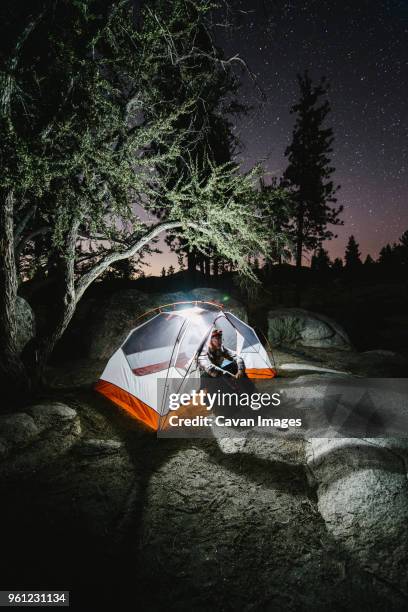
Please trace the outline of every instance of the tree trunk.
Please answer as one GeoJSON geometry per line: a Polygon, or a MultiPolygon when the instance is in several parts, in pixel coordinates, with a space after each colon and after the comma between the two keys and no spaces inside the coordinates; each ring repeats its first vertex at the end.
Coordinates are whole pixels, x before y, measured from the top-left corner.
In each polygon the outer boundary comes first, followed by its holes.
{"type": "MultiPolygon", "coordinates": [[[[14,235],[13,219],[14,197],[11,191],[3,195],[3,200],[0,204],[0,339],[0,382],[2,390],[2,397],[13,403],[19,403],[25,399],[29,386],[24,366],[18,351],[17,340],[17,322],[16,305],[18,282],[14,248],[14,235]]],[[[7,404],[3,400],[3,404],[7,410],[7,404]]]]}
{"type": "Polygon", "coordinates": [[[192,250],[187,252],[188,272],[189,281],[193,284],[195,283],[196,279],[196,271],[197,259],[195,250],[192,250]]]}
{"type": "Polygon", "coordinates": [[[53,298],[53,309],[46,327],[39,336],[35,338],[25,355],[27,367],[29,367],[31,372],[33,390],[40,390],[44,384],[44,370],[56,344],[63,334],[74,315],[78,301],[75,288],[75,251],[78,231],[79,221],[75,220],[67,234],[63,245],[57,257],[57,281],[53,298]]]}
{"type": "Polygon", "coordinates": [[[205,277],[207,281],[210,281],[211,273],[211,261],[210,257],[206,256],[204,258],[205,273],[205,277]]]}
{"type": "Polygon", "coordinates": [[[215,278],[217,278],[219,274],[219,258],[216,256],[214,256],[213,261],[213,274],[215,278]]]}
{"type": "Polygon", "coordinates": [[[196,269],[196,256],[194,252],[190,251],[187,254],[188,270],[189,274],[193,277],[195,273],[196,269]]]}

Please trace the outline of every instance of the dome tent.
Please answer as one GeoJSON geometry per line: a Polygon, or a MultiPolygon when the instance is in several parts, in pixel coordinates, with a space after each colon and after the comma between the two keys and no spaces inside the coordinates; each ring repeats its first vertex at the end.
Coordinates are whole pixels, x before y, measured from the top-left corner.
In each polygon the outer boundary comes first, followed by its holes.
{"type": "Polygon", "coordinates": [[[196,302],[180,302],[159,307],[142,315],[143,322],[131,331],[124,342],[110,358],[95,388],[103,395],[154,430],[163,428],[169,409],[166,400],[171,392],[183,393],[183,389],[189,381],[189,389],[200,386],[200,372],[198,366],[198,356],[208,340],[211,332],[215,327],[223,332],[223,343],[243,358],[248,378],[274,378],[275,372],[267,353],[253,329],[230,312],[224,311],[223,306],[212,302],[196,302]]]}

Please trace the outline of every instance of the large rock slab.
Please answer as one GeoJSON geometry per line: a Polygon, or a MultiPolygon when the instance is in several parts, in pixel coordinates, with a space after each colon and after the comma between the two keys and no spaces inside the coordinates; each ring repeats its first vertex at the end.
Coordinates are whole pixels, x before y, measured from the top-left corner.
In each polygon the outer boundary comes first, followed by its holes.
{"type": "Polygon", "coordinates": [[[280,374],[294,376],[307,371],[327,371],[345,372],[369,378],[406,378],[408,374],[408,359],[402,355],[389,350],[373,350],[362,352],[337,348],[316,348],[296,346],[292,347],[286,347],[282,350],[273,348],[274,357],[280,374]]]}
{"type": "Polygon", "coordinates": [[[35,336],[35,319],[33,311],[27,301],[21,297],[17,296],[16,306],[17,326],[17,343],[18,351],[21,352],[26,344],[35,336]]]}
{"type": "Polygon", "coordinates": [[[122,523],[129,497],[138,495],[139,489],[134,468],[123,443],[115,439],[81,439],[60,461],[64,464],[62,480],[57,478],[58,484],[53,491],[53,499],[47,501],[73,529],[76,520],[80,520],[82,529],[94,537],[101,538],[109,549],[114,549],[121,536],[122,523]]]}
{"type": "Polygon", "coordinates": [[[26,412],[7,415],[0,417],[0,475],[0,480],[5,480],[17,478],[26,478],[38,470],[44,467],[71,448],[78,439],[81,433],[81,425],[76,411],[62,403],[51,402],[28,407],[26,412]]]}
{"type": "Polygon", "coordinates": [[[332,348],[351,349],[351,344],[350,339],[342,327],[333,320],[328,317],[301,309],[295,308],[285,308],[268,311],[268,336],[269,340],[273,346],[284,346],[299,345],[308,347],[323,348],[332,348]]]}
{"type": "MultiPolygon", "coordinates": [[[[369,438],[365,439],[327,438],[330,434],[327,425],[321,432],[321,438],[312,438],[308,440],[293,439],[287,431],[283,436],[278,432],[268,438],[251,435],[239,438],[239,432],[230,432],[237,438],[216,439],[221,451],[227,455],[250,456],[252,461],[266,461],[274,470],[276,465],[290,467],[306,464],[311,488],[317,492],[319,510],[330,533],[341,547],[345,549],[354,563],[379,583],[387,584],[398,593],[408,593],[408,583],[405,573],[408,556],[408,484],[407,480],[408,440],[403,438],[369,438]]],[[[349,381],[353,385],[353,378],[345,376],[336,377],[319,375],[301,377],[283,386],[289,406],[298,406],[311,421],[319,402],[336,390],[335,381],[341,382],[339,389],[349,381]]],[[[397,393],[389,398],[388,410],[395,413],[398,407],[404,409],[404,398],[397,393]]],[[[371,401],[378,401],[387,394],[386,388],[372,395],[371,401]]],[[[315,428],[318,435],[319,420],[315,418],[315,428]]],[[[274,391],[280,388],[279,381],[274,391]]],[[[356,393],[351,386],[351,394],[356,393]]]]}
{"type": "MultiPolygon", "coordinates": [[[[341,526],[332,529],[323,508],[324,484],[382,464],[381,454],[385,452],[388,475],[401,474],[402,466],[394,456],[406,458],[398,440],[362,462],[358,457],[343,469],[339,460],[334,471],[328,469],[327,455],[336,451],[316,443],[306,462],[300,441],[280,439],[249,439],[237,453],[224,453],[214,440],[159,440],[151,434],[141,434],[129,419],[107,419],[90,393],[88,406],[77,400],[87,438],[80,440],[35,475],[16,486],[10,480],[1,504],[4,513],[2,549],[9,575],[19,564],[19,552],[24,546],[27,571],[31,580],[39,581],[56,569],[49,582],[53,584],[61,572],[79,585],[91,566],[103,592],[120,592],[123,600],[134,595],[134,577],[137,573],[137,596],[150,609],[191,610],[221,609],[258,610],[363,610],[406,610],[404,579],[398,584],[404,553],[404,540],[397,541],[406,520],[398,487],[392,515],[396,523],[388,541],[376,539],[382,525],[373,521],[360,523],[367,533],[342,538],[341,526]],[[383,559],[388,549],[388,565],[380,573],[375,566],[378,545],[383,559]],[[161,583],[156,586],[159,566],[161,583]],[[168,585],[173,585],[170,600],[168,585]]],[[[332,516],[349,525],[351,509],[356,526],[367,499],[358,499],[360,482],[355,482],[351,491],[357,500],[353,507],[345,488],[332,516]]],[[[70,417],[69,409],[50,410],[50,421],[37,408],[29,413],[39,429],[55,418],[70,417]]],[[[380,486],[374,486],[370,508],[375,511],[385,497],[380,486]]],[[[365,483],[367,496],[372,482],[365,483]]]]}
{"type": "Polygon", "coordinates": [[[408,490],[407,473],[408,439],[337,439],[313,439],[308,442],[306,453],[311,480],[317,484],[318,507],[329,531],[348,552],[356,562],[377,580],[391,586],[396,592],[408,596],[408,580],[406,570],[408,559],[408,490]]]}
{"type": "MultiPolygon", "coordinates": [[[[82,439],[66,452],[61,454],[52,461],[42,462],[42,469],[37,471],[29,478],[16,480],[9,477],[5,482],[1,482],[3,527],[2,536],[2,552],[7,561],[7,569],[13,573],[12,565],[23,571],[16,560],[23,545],[25,552],[25,565],[30,579],[38,583],[46,576],[52,583],[55,569],[55,581],[60,574],[67,576],[75,583],[74,575],[80,578],[92,567],[91,576],[103,571],[109,566],[106,576],[123,574],[124,552],[113,561],[111,555],[115,552],[122,535],[122,519],[130,495],[132,500],[138,493],[137,474],[124,445],[114,439],[82,439]]],[[[100,578],[102,584],[105,578],[100,578]]]]}
{"type": "Polygon", "coordinates": [[[9,448],[17,446],[23,447],[39,434],[40,429],[39,428],[32,417],[25,413],[17,413],[8,415],[0,416],[0,439],[5,446],[9,448]]]}
{"type": "Polygon", "coordinates": [[[209,443],[171,453],[149,479],[140,546],[143,554],[143,571],[149,578],[157,610],[166,605],[165,594],[154,588],[154,569],[158,559],[167,572],[167,579],[173,586],[171,609],[187,609],[186,601],[191,604],[191,593],[195,593],[194,608],[201,610],[216,608],[251,610],[325,610],[333,608],[341,610],[370,610],[369,601],[375,600],[380,607],[387,602],[395,610],[400,600],[392,596],[387,587],[372,584],[361,567],[354,565],[328,532],[312,500],[303,471],[279,459],[256,457],[244,454],[224,456],[209,443]]]}

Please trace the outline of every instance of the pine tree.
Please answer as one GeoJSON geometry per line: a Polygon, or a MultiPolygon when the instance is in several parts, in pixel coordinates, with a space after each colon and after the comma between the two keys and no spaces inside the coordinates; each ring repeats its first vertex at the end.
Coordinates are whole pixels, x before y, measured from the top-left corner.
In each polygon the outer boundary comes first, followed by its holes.
{"type": "Polygon", "coordinates": [[[392,245],[388,244],[381,249],[379,257],[379,262],[390,267],[395,267],[404,266],[408,265],[408,230],[403,233],[398,242],[392,245]]]}
{"type": "Polygon", "coordinates": [[[170,265],[167,271],[167,276],[171,276],[175,274],[175,270],[173,266],[174,265],[170,265]]]}
{"type": "Polygon", "coordinates": [[[364,262],[364,266],[371,266],[375,263],[373,259],[370,254],[367,254],[366,258],[364,262]]]}
{"type": "Polygon", "coordinates": [[[340,258],[335,258],[335,259],[332,265],[332,269],[335,274],[340,274],[342,271],[344,266],[343,265],[343,260],[340,258]]]}
{"type": "Polygon", "coordinates": [[[399,240],[399,245],[398,245],[400,253],[400,263],[405,266],[408,266],[408,230],[406,230],[402,235],[399,240]]]}
{"type": "Polygon", "coordinates": [[[163,267],[161,271],[161,277],[165,277],[166,275],[166,270],[164,266],[163,267]]]}
{"type": "Polygon", "coordinates": [[[321,273],[328,272],[331,266],[330,258],[327,251],[323,247],[319,247],[315,252],[312,258],[311,265],[311,269],[316,272],[321,273]]]}
{"type": "Polygon", "coordinates": [[[402,246],[408,250],[408,230],[406,230],[402,235],[399,240],[399,241],[402,246]]]}
{"type": "Polygon", "coordinates": [[[293,212],[292,213],[291,228],[295,251],[296,267],[301,268],[303,252],[313,250],[324,240],[331,239],[334,235],[326,226],[342,224],[338,217],[344,207],[336,208],[330,205],[336,202],[335,194],[339,187],[335,187],[331,177],[335,169],[330,164],[330,157],[334,138],[332,128],[323,126],[331,108],[327,99],[322,101],[329,89],[324,77],[318,85],[314,85],[306,71],[303,76],[298,75],[300,90],[300,100],[291,108],[291,113],[297,114],[291,143],[284,152],[290,163],[284,173],[284,182],[292,191],[293,212]]]}
{"type": "Polygon", "coordinates": [[[353,235],[351,235],[347,244],[345,254],[345,265],[346,269],[350,271],[354,271],[360,267],[362,263],[361,260],[361,254],[359,250],[359,246],[355,239],[353,235]]]}
{"type": "Polygon", "coordinates": [[[392,265],[394,262],[394,258],[393,247],[388,243],[381,249],[379,254],[378,263],[385,265],[392,265]]]}

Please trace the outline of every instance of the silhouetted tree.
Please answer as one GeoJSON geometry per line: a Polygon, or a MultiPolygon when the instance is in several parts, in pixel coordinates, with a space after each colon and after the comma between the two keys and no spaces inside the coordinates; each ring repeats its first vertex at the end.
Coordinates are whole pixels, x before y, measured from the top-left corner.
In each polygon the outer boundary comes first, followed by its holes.
{"type": "Polygon", "coordinates": [[[114,279],[131,280],[135,275],[136,271],[136,267],[135,262],[130,259],[126,259],[115,262],[108,268],[107,273],[107,277],[114,279]]]}
{"type": "Polygon", "coordinates": [[[336,275],[341,273],[342,272],[344,267],[343,262],[344,261],[340,258],[335,258],[332,265],[332,270],[336,275]]]}
{"type": "Polygon", "coordinates": [[[324,273],[329,271],[331,264],[330,258],[327,251],[323,247],[319,247],[315,252],[313,256],[311,262],[311,269],[316,272],[320,273],[324,273]]]}
{"type": "Polygon", "coordinates": [[[399,240],[399,246],[400,252],[401,264],[405,266],[408,266],[408,230],[406,230],[402,235],[399,240]]]}
{"type": "Polygon", "coordinates": [[[373,265],[375,263],[373,259],[370,254],[367,254],[366,258],[364,262],[364,266],[368,267],[373,265]]]}
{"type": "Polygon", "coordinates": [[[395,268],[408,265],[408,230],[401,235],[399,242],[392,245],[388,244],[383,247],[380,252],[378,261],[379,263],[389,267],[393,267],[395,268]]]}
{"type": "Polygon", "coordinates": [[[394,247],[388,243],[380,250],[378,261],[380,264],[388,266],[394,266],[396,262],[395,253],[394,247]]]}
{"type": "Polygon", "coordinates": [[[349,271],[354,271],[358,269],[362,265],[361,258],[360,259],[361,254],[359,250],[359,246],[352,234],[349,238],[346,248],[345,255],[345,268],[349,271]]]}
{"type": "Polygon", "coordinates": [[[284,174],[285,184],[292,189],[293,213],[291,223],[291,229],[295,246],[296,267],[301,268],[303,252],[313,250],[324,240],[330,239],[335,235],[328,229],[328,225],[337,225],[343,223],[338,219],[343,206],[336,208],[330,205],[336,202],[335,194],[339,187],[335,187],[331,177],[335,169],[330,165],[330,156],[332,152],[333,132],[331,128],[324,125],[331,106],[327,100],[321,101],[328,94],[328,86],[324,77],[318,85],[314,85],[306,71],[303,76],[298,75],[300,90],[300,100],[291,108],[291,113],[297,114],[291,143],[284,152],[289,162],[284,174]]]}
{"type": "Polygon", "coordinates": [[[402,246],[408,250],[408,230],[406,230],[402,235],[400,239],[399,240],[402,246]]]}
{"type": "Polygon", "coordinates": [[[182,270],[186,269],[185,268],[185,265],[183,253],[178,253],[177,257],[179,269],[182,270]]]}

